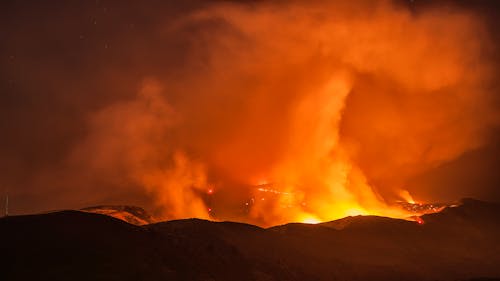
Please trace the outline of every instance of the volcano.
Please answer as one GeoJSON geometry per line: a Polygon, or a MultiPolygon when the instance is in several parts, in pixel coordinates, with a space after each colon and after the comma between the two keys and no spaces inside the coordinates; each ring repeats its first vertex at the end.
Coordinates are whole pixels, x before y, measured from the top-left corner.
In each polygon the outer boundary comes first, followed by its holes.
{"type": "Polygon", "coordinates": [[[138,226],[107,215],[85,211],[64,211],[35,215],[11,216],[0,219],[2,280],[193,280],[479,280],[499,280],[500,276],[500,204],[467,199],[457,206],[446,208],[438,213],[423,215],[424,224],[404,220],[373,216],[356,216],[314,225],[294,223],[268,228],[233,222],[215,222],[197,219],[174,220],[138,226]]]}

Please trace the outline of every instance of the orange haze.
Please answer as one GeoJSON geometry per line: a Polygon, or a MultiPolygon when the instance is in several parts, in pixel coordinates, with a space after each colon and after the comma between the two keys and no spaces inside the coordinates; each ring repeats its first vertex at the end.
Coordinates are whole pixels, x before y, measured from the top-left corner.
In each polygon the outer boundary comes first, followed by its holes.
{"type": "Polygon", "coordinates": [[[399,217],[408,215],[391,206],[389,202],[412,197],[403,188],[409,178],[458,157],[465,152],[482,145],[488,132],[498,125],[498,116],[490,104],[489,86],[493,78],[490,64],[484,54],[489,51],[489,42],[482,23],[475,15],[459,9],[429,9],[416,15],[406,8],[384,1],[319,1],[314,4],[298,1],[287,4],[256,3],[249,5],[226,3],[211,5],[163,27],[162,36],[177,36],[191,29],[200,29],[191,39],[188,60],[175,76],[146,77],[135,99],[114,103],[89,116],[89,133],[71,155],[70,161],[88,174],[134,183],[154,198],[150,208],[158,210],[164,219],[192,217],[242,220],[265,226],[294,221],[319,222],[356,214],[374,214],[399,217]]]}

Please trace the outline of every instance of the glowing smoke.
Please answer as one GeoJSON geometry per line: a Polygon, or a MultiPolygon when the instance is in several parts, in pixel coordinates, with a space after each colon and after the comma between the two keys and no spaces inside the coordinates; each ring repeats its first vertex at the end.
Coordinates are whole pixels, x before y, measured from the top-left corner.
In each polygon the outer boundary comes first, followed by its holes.
{"type": "MultiPolygon", "coordinates": [[[[429,10],[418,15],[388,2],[357,1],[355,5],[341,1],[313,4],[216,4],[164,27],[164,36],[173,38],[194,29],[196,36],[191,36],[190,58],[176,76],[147,78],[136,99],[113,104],[90,116],[90,132],[73,153],[71,160],[95,176],[120,178],[138,185],[155,197],[154,205],[166,218],[209,217],[204,196],[209,184],[216,183],[217,191],[258,197],[258,191],[251,187],[264,181],[276,183],[280,191],[294,196],[277,196],[270,200],[253,205],[246,220],[264,225],[295,221],[322,221],[355,214],[404,215],[386,206],[385,199],[400,196],[401,188],[409,177],[452,159],[482,144],[487,133],[498,124],[487,88],[492,79],[491,66],[483,55],[488,47],[488,41],[480,21],[472,14],[458,10],[429,10]]],[[[219,209],[229,202],[219,202],[219,209]]]]}

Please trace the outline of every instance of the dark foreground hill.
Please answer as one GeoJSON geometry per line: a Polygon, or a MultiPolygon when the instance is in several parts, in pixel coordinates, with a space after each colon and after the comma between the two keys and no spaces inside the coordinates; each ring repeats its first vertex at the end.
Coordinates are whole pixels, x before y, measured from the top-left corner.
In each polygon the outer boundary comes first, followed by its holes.
{"type": "Polygon", "coordinates": [[[461,206],[446,209],[440,213],[423,216],[425,224],[379,217],[350,217],[337,221],[315,225],[291,224],[265,229],[250,225],[227,222],[218,223],[195,219],[171,221],[143,226],[135,226],[114,218],[98,214],[75,211],[67,211],[38,215],[8,217],[0,219],[0,280],[267,280],[484,280],[497,280],[500,276],[500,205],[467,199],[461,206]]]}

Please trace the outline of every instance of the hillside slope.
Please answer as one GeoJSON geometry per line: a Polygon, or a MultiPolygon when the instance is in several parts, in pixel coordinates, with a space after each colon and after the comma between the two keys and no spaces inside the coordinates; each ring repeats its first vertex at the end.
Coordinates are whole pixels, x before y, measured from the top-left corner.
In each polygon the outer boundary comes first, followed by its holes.
{"type": "Polygon", "coordinates": [[[500,205],[473,200],[465,200],[461,206],[446,209],[440,213],[425,215],[423,224],[401,220],[369,216],[349,217],[337,221],[315,225],[291,224],[265,229],[250,225],[230,222],[212,222],[196,219],[178,220],[140,226],[132,225],[111,217],[86,212],[68,211],[37,215],[8,217],[0,219],[1,255],[0,271],[4,280],[233,280],[469,280],[476,278],[500,278],[500,205]]]}

